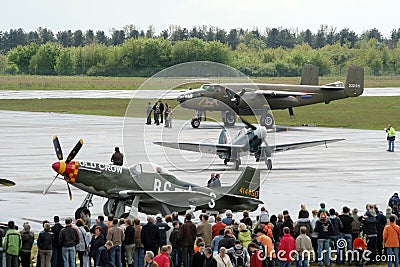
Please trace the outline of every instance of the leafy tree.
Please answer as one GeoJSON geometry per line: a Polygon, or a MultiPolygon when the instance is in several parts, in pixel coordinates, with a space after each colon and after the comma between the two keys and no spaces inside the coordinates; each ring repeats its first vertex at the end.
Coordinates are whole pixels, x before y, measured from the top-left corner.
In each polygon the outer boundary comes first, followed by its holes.
{"type": "Polygon", "coordinates": [[[356,36],[355,32],[351,31],[347,28],[345,28],[341,30],[339,34],[339,41],[342,46],[346,44],[347,43],[349,44],[349,48],[353,48],[358,39],[357,34],[356,36]]]}
{"type": "Polygon", "coordinates": [[[93,30],[87,30],[84,37],[84,43],[87,44],[92,44],[95,40],[95,38],[93,30]]]}
{"type": "Polygon", "coordinates": [[[56,61],[55,70],[58,75],[72,75],[73,73],[73,64],[70,50],[66,48],[62,49],[61,48],[60,54],[57,58],[56,61]]]}
{"type": "Polygon", "coordinates": [[[202,61],[207,59],[206,48],[206,42],[196,38],[194,38],[187,41],[182,41],[176,42],[171,51],[171,57],[173,64],[177,64],[185,62],[196,61],[202,61]]]}
{"type": "Polygon", "coordinates": [[[105,34],[104,31],[97,31],[96,34],[95,38],[97,42],[97,43],[102,44],[106,44],[108,43],[108,39],[105,34]]]}
{"type": "Polygon", "coordinates": [[[376,39],[377,41],[381,42],[383,41],[382,34],[375,28],[373,28],[373,29],[365,31],[361,36],[361,39],[368,41],[372,39],[376,39]]]}
{"type": "Polygon", "coordinates": [[[18,68],[19,71],[26,74],[29,72],[29,68],[30,62],[32,58],[37,52],[39,48],[39,46],[35,43],[31,43],[30,45],[24,46],[20,45],[13,49],[8,52],[8,61],[15,64],[18,68]]]}
{"type": "Polygon", "coordinates": [[[81,30],[78,30],[73,33],[73,44],[75,47],[79,46],[83,46],[84,44],[84,39],[83,34],[81,30]]]}
{"type": "Polygon", "coordinates": [[[268,30],[267,35],[267,42],[266,40],[267,47],[272,48],[276,48],[280,46],[279,41],[279,30],[277,28],[273,28],[270,30],[268,30]]]}
{"type": "Polygon", "coordinates": [[[230,60],[230,53],[231,51],[227,45],[225,45],[218,41],[208,42],[205,48],[205,54],[208,56],[204,59],[206,60],[216,62],[224,64],[229,64],[230,60]]]}
{"type": "Polygon", "coordinates": [[[225,30],[217,28],[216,30],[215,39],[221,43],[225,44],[227,41],[227,34],[225,30]]]}
{"type": "Polygon", "coordinates": [[[60,53],[62,47],[57,44],[53,43],[47,43],[41,45],[38,50],[36,54],[31,59],[29,67],[30,73],[34,74],[43,75],[52,75],[56,74],[55,70],[56,60],[60,53]]]}
{"type": "Polygon", "coordinates": [[[151,25],[147,28],[149,29],[146,31],[146,37],[149,38],[153,38],[155,34],[155,29],[153,25],[151,25]]]}
{"type": "Polygon", "coordinates": [[[5,72],[5,70],[8,65],[8,61],[7,56],[3,55],[0,54],[0,74],[4,74],[5,72]]]}
{"type": "Polygon", "coordinates": [[[46,28],[39,27],[37,30],[38,34],[42,41],[42,44],[49,43],[47,42],[52,42],[56,41],[56,40],[52,31],[46,28]]]}
{"type": "Polygon", "coordinates": [[[64,47],[71,47],[73,44],[73,35],[71,30],[67,30],[69,31],[61,31],[56,34],[57,39],[60,44],[64,47]]]}
{"type": "Polygon", "coordinates": [[[112,32],[111,43],[114,45],[119,45],[123,43],[125,39],[125,32],[123,30],[119,30],[113,29],[112,32]]]}
{"type": "Polygon", "coordinates": [[[231,47],[234,51],[239,43],[239,35],[237,30],[235,29],[231,29],[227,37],[227,42],[230,47],[231,47]]]}

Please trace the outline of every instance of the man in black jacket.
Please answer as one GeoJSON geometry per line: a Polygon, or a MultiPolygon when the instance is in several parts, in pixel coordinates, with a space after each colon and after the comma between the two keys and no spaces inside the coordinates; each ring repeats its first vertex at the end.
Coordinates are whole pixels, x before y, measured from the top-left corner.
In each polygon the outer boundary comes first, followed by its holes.
{"type": "Polygon", "coordinates": [[[51,262],[52,267],[63,267],[63,260],[61,247],[59,238],[61,230],[64,228],[60,223],[59,220],[59,216],[54,216],[54,224],[51,228],[51,231],[54,235],[53,250],[51,262]]]}
{"type": "Polygon", "coordinates": [[[68,217],[65,221],[66,226],[60,231],[59,242],[60,240],[60,245],[62,248],[62,254],[64,263],[64,267],[75,267],[76,265],[75,256],[76,258],[76,252],[75,247],[79,242],[79,237],[78,233],[76,229],[72,228],[72,219],[68,217]]]}
{"type": "Polygon", "coordinates": [[[159,242],[160,238],[159,227],[154,224],[154,220],[153,216],[147,216],[147,221],[148,223],[142,227],[141,234],[141,240],[144,246],[144,250],[147,251],[151,251],[156,255],[158,254],[159,242]]]}
{"type": "Polygon", "coordinates": [[[377,226],[377,222],[375,216],[375,211],[372,205],[368,205],[367,207],[367,211],[364,216],[360,216],[359,219],[360,222],[363,223],[362,230],[364,234],[366,237],[367,244],[367,248],[371,253],[369,257],[371,263],[372,263],[376,262],[377,248],[377,236],[378,234],[376,224],[377,226]]]}
{"type": "Polygon", "coordinates": [[[181,246],[179,242],[179,226],[180,226],[178,221],[173,221],[173,229],[170,235],[169,240],[172,246],[172,252],[170,255],[171,259],[173,263],[173,266],[181,266],[182,264],[182,253],[181,246]]]}

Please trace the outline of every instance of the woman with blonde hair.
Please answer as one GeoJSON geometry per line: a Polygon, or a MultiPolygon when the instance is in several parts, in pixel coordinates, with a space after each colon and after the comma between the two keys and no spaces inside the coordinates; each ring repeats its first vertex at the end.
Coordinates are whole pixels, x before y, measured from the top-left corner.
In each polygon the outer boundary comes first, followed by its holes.
{"type": "Polygon", "coordinates": [[[221,247],[218,254],[214,256],[214,257],[217,262],[217,267],[233,267],[232,263],[229,256],[226,253],[226,249],[225,247],[221,247]]]}

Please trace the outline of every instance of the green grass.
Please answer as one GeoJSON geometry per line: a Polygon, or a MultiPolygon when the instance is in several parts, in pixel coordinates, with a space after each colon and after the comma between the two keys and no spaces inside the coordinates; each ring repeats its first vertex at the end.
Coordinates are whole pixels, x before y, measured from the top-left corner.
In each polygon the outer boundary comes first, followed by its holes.
{"type": "MultiPolygon", "coordinates": [[[[44,76],[26,75],[14,76],[2,75],[0,78],[0,90],[136,90],[149,78],[137,77],[104,77],[82,76],[44,76]]],[[[400,87],[400,79],[396,76],[367,76],[365,79],[365,87],[400,87]]],[[[299,84],[300,77],[250,77],[252,81],[256,82],[271,83],[299,84]]],[[[345,81],[345,76],[324,77],[319,77],[319,83],[324,84],[340,80],[345,81]]],[[[190,84],[184,84],[176,89],[185,89],[189,87],[197,88],[202,84],[198,83],[194,83],[190,84]]],[[[157,83],[155,83],[152,87],[157,87],[157,83]]],[[[184,79],[181,81],[185,82],[187,80],[184,79]]],[[[146,88],[149,89],[158,89],[156,88],[146,88]]]]}
{"type": "MultiPolygon", "coordinates": [[[[314,124],[318,126],[351,128],[364,129],[383,129],[390,121],[395,128],[400,128],[399,118],[400,110],[400,97],[357,97],[334,101],[329,104],[318,104],[295,108],[295,119],[290,119],[289,115],[287,110],[276,110],[272,112],[278,125],[293,125],[298,126],[304,124],[314,124]]],[[[124,116],[130,101],[129,99],[41,99],[27,100],[0,100],[0,110],[28,111],[41,112],[50,112],[114,116],[124,116]]],[[[134,117],[145,117],[145,112],[148,100],[144,99],[135,99],[129,107],[129,114],[134,117]]],[[[193,110],[179,108],[174,111],[173,115],[174,119],[189,119],[195,114],[193,110]]],[[[207,112],[208,117],[220,118],[219,112],[207,112]]],[[[178,104],[176,101],[168,100],[167,102],[174,107],[178,104]]]]}

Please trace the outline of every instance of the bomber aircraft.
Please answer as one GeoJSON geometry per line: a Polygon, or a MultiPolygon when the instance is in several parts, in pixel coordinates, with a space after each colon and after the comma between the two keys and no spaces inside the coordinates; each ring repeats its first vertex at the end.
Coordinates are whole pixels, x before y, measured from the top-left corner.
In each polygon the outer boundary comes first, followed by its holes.
{"type": "MultiPolygon", "coordinates": [[[[330,83],[323,85],[318,85],[318,69],[312,65],[306,65],[303,69],[300,85],[277,84],[255,83],[243,83],[203,84],[199,89],[193,90],[188,90],[178,96],[178,101],[182,107],[199,111],[221,111],[223,123],[227,126],[233,126],[236,121],[236,115],[261,115],[260,123],[268,128],[272,128],[274,124],[274,120],[269,110],[288,109],[290,116],[294,116],[293,108],[295,107],[324,102],[327,104],[334,100],[350,97],[357,97],[363,93],[364,85],[364,71],[362,67],[351,65],[348,70],[346,82],[344,83],[339,81],[330,83]]],[[[193,128],[199,128],[201,118],[195,115],[191,123],[193,128]]]]}
{"type": "Polygon", "coordinates": [[[241,164],[241,155],[248,154],[254,155],[257,161],[264,161],[268,169],[272,170],[272,161],[271,159],[272,153],[280,152],[325,144],[345,140],[343,139],[333,139],[313,141],[284,144],[269,146],[266,139],[268,130],[262,126],[257,127],[242,119],[243,123],[245,123],[246,127],[240,130],[237,137],[230,141],[226,129],[223,129],[220,134],[218,144],[189,143],[165,142],[152,142],[155,144],[166,147],[183,150],[212,154],[217,154],[222,159],[224,159],[224,163],[226,166],[228,162],[233,161],[235,170],[237,170],[241,164]]]}
{"type": "Polygon", "coordinates": [[[183,213],[189,210],[205,210],[223,212],[228,209],[234,211],[249,210],[253,211],[263,202],[259,199],[260,177],[260,171],[250,167],[246,168],[232,186],[210,187],[204,187],[180,180],[160,166],[152,163],[139,163],[129,168],[113,165],[88,161],[77,161],[73,160],[84,143],[81,139],[64,161],[58,137],[54,135],[53,142],[59,162],[52,163],[52,168],[57,174],[49,186],[44,190],[43,194],[47,193],[55,180],[61,175],[63,180],[67,183],[70,199],[72,199],[70,184],[88,193],[85,199],[75,213],[76,218],[84,208],[92,207],[92,195],[108,198],[103,207],[104,215],[112,214],[120,218],[125,212],[125,208],[130,206],[129,217],[137,217],[138,211],[150,214],[169,214],[173,211],[183,213]]]}

